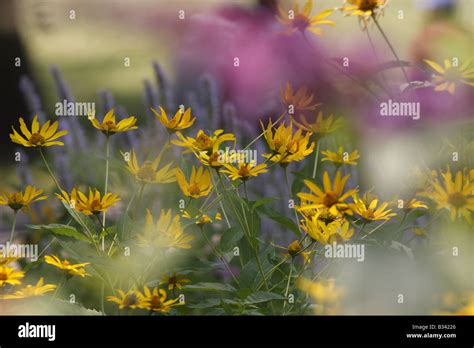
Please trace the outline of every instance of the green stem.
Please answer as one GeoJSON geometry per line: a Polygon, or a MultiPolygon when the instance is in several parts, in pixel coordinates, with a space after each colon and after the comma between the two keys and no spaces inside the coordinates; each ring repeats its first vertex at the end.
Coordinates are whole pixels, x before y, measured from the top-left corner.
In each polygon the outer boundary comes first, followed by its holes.
{"type": "Polygon", "coordinates": [[[199,228],[201,233],[203,237],[211,248],[216,256],[218,257],[225,266],[227,270],[237,285],[239,285],[239,281],[238,280],[232,271],[229,265],[224,257],[214,246],[204,232],[203,228],[201,225],[199,228]]]}
{"type": "Polygon", "coordinates": [[[246,183],[246,181],[243,181],[243,184],[245,197],[247,201],[248,202],[249,202],[248,193],[246,183]]]}
{"type": "Polygon", "coordinates": [[[319,158],[320,146],[321,140],[320,138],[317,142],[317,146],[316,148],[314,164],[313,168],[312,179],[315,179],[317,171],[318,164],[319,158]]]}
{"type": "MultiPolygon", "coordinates": [[[[105,196],[107,194],[108,188],[109,169],[109,165],[110,145],[110,137],[106,135],[106,167],[105,176],[104,191],[103,195],[105,196]]],[[[106,218],[106,212],[104,209],[103,216],[102,225],[102,229],[105,230],[106,218]]],[[[105,236],[103,236],[102,239],[102,251],[105,251],[105,236]]]]}
{"type": "Polygon", "coordinates": [[[292,274],[293,266],[293,262],[294,258],[292,258],[292,260],[290,264],[290,270],[289,272],[288,279],[285,292],[285,300],[283,306],[283,313],[281,314],[285,315],[285,309],[288,298],[289,287],[290,285],[292,274]]]}
{"type": "Polygon", "coordinates": [[[392,52],[392,53],[396,59],[402,71],[407,83],[410,83],[407,73],[400,60],[398,55],[395,50],[390,41],[381,27],[379,23],[374,14],[372,14],[372,17],[376,26],[386,42],[392,52]]]}
{"type": "MultiPolygon", "coordinates": [[[[216,191],[219,196],[220,192],[219,194],[218,184],[220,183],[224,189],[225,192],[225,190],[224,183],[223,185],[222,179],[219,172],[217,172],[218,179],[218,183],[215,183],[215,181],[211,173],[211,176],[213,183],[216,188],[216,191]]],[[[223,205],[222,201],[219,201],[219,204],[223,214],[228,227],[229,228],[231,228],[231,225],[223,205]]]]}
{"type": "MultiPolygon", "coordinates": [[[[15,231],[16,224],[17,218],[18,210],[14,210],[14,215],[13,220],[12,227],[10,235],[9,241],[10,245],[12,243],[15,231]]],[[[7,254],[6,256],[8,256],[7,254]]]]}
{"type": "Polygon", "coordinates": [[[49,173],[55,184],[59,190],[60,194],[63,191],[57,180],[50,167],[45,157],[41,147],[39,149],[40,154],[47,169],[49,173]]]}

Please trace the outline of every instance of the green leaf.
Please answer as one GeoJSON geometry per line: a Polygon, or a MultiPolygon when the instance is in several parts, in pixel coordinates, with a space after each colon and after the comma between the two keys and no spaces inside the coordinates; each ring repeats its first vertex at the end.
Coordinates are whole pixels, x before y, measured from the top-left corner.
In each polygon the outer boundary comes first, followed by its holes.
{"type": "Polygon", "coordinates": [[[254,202],[251,207],[252,212],[253,211],[260,206],[265,205],[267,203],[272,202],[277,199],[276,198],[270,197],[266,197],[264,198],[254,202]]]}
{"type": "Polygon", "coordinates": [[[252,304],[262,303],[274,300],[285,300],[285,298],[283,295],[275,293],[262,291],[256,291],[258,292],[254,292],[247,297],[243,303],[247,305],[252,304]]]}
{"type": "Polygon", "coordinates": [[[192,290],[201,291],[214,291],[233,292],[237,290],[230,284],[213,283],[205,282],[200,282],[202,283],[191,284],[193,285],[188,285],[184,288],[187,290],[194,291],[192,290]]]}
{"type": "Polygon", "coordinates": [[[222,236],[220,243],[220,247],[221,251],[225,253],[226,252],[231,250],[235,247],[237,246],[238,242],[242,239],[244,235],[241,229],[240,229],[236,227],[231,227],[231,228],[225,231],[222,236]]]}
{"type": "Polygon", "coordinates": [[[82,241],[86,242],[91,243],[90,239],[85,235],[78,231],[73,226],[58,224],[51,224],[47,225],[25,225],[31,229],[41,230],[45,230],[54,234],[73,238],[82,241]]]}
{"type": "Polygon", "coordinates": [[[302,238],[298,227],[293,220],[287,217],[282,215],[276,211],[272,208],[268,207],[260,207],[257,211],[267,217],[281,225],[289,229],[295,233],[298,238],[302,238]]]}
{"type": "Polygon", "coordinates": [[[61,201],[63,205],[74,220],[87,232],[86,234],[92,237],[96,235],[96,227],[94,223],[93,223],[91,219],[82,213],[75,210],[68,204],[62,201],[61,201]]]}
{"type": "Polygon", "coordinates": [[[207,299],[203,300],[198,303],[194,304],[188,304],[187,306],[191,308],[198,309],[203,309],[218,306],[221,304],[221,299],[216,299],[212,298],[214,299],[207,299]]]}

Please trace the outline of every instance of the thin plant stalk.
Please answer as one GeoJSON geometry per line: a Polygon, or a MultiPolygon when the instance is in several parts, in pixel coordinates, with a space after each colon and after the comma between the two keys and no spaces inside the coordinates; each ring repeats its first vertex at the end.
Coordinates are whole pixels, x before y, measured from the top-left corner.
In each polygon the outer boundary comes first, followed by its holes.
{"type": "Polygon", "coordinates": [[[13,220],[12,227],[10,235],[9,241],[10,245],[12,243],[15,232],[16,222],[17,220],[18,210],[14,210],[14,215],[13,220]]]}
{"type": "Polygon", "coordinates": [[[294,258],[292,258],[290,265],[290,271],[289,271],[287,283],[285,293],[285,300],[283,304],[283,315],[285,315],[285,309],[288,298],[289,289],[292,275],[293,265],[294,258]]]}
{"type": "Polygon", "coordinates": [[[372,14],[372,18],[379,31],[383,37],[393,54],[402,71],[407,83],[410,83],[407,72],[402,64],[400,59],[393,46],[382,28],[379,23],[374,14],[372,14]]]}
{"type": "Polygon", "coordinates": [[[200,231],[203,237],[211,248],[216,256],[219,258],[224,265],[236,284],[239,286],[240,285],[238,280],[232,271],[229,265],[224,257],[214,246],[204,232],[203,227],[199,226],[200,231]]]}
{"type": "Polygon", "coordinates": [[[63,191],[59,183],[51,169],[45,157],[41,147],[39,149],[40,154],[49,174],[53,180],[60,193],[63,191]]]}
{"type": "MultiPolygon", "coordinates": [[[[108,188],[109,169],[109,165],[110,145],[110,137],[106,135],[106,167],[105,176],[104,191],[103,195],[105,196],[107,194],[108,188]]],[[[103,230],[105,230],[106,218],[106,211],[103,212],[102,226],[103,230]]],[[[102,246],[102,251],[105,251],[105,236],[102,236],[102,242],[101,240],[102,246]]]]}
{"type": "Polygon", "coordinates": [[[317,142],[317,144],[315,154],[314,166],[313,167],[312,179],[315,179],[317,172],[319,158],[320,146],[321,140],[320,138],[317,142]]]}

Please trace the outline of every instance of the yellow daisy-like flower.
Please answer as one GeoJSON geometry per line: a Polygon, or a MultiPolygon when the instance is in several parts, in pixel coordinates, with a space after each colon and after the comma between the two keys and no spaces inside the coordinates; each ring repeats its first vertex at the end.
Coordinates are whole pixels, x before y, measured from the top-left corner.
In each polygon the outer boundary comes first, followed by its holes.
{"type": "Polygon", "coordinates": [[[183,136],[180,132],[175,133],[179,139],[172,140],[171,143],[175,145],[187,148],[186,152],[193,152],[196,154],[203,152],[205,152],[209,155],[218,152],[219,147],[223,142],[230,141],[236,142],[236,139],[234,135],[230,133],[224,133],[224,130],[220,129],[215,131],[212,135],[207,135],[203,130],[199,130],[195,138],[183,136]]]}
{"type": "Polygon", "coordinates": [[[94,115],[89,115],[89,119],[93,126],[101,131],[107,136],[113,135],[113,134],[125,132],[131,130],[136,129],[139,127],[136,126],[137,118],[133,116],[131,116],[122,120],[117,123],[116,121],[116,117],[114,113],[114,109],[111,109],[104,117],[101,123],[96,119],[94,115]]]}
{"type": "Polygon", "coordinates": [[[300,128],[293,134],[293,122],[290,121],[289,125],[287,126],[283,123],[274,130],[274,126],[270,118],[267,128],[261,123],[265,139],[272,153],[267,153],[263,154],[264,157],[274,162],[280,163],[283,167],[294,161],[300,161],[313,152],[315,144],[313,141],[309,146],[311,132],[307,132],[303,135],[303,130],[300,128]]]}
{"type": "Polygon", "coordinates": [[[4,252],[0,254],[0,266],[3,266],[14,262],[18,260],[19,258],[15,256],[10,256],[10,253],[6,253],[4,252]]]}
{"type": "Polygon", "coordinates": [[[415,198],[411,198],[413,199],[406,200],[402,200],[402,202],[398,201],[396,205],[400,206],[400,204],[405,211],[417,209],[421,208],[426,209],[428,209],[428,207],[425,202],[418,200],[415,198]]]}
{"type": "Polygon", "coordinates": [[[139,165],[135,152],[132,150],[130,155],[130,159],[127,161],[127,168],[130,172],[135,178],[138,182],[147,183],[168,183],[175,182],[176,178],[174,173],[175,169],[171,169],[172,162],[169,163],[162,168],[158,170],[161,160],[161,155],[157,156],[154,161],[144,161],[142,165],[139,165]]]}
{"type": "Polygon", "coordinates": [[[379,205],[378,199],[371,197],[370,199],[365,194],[363,200],[356,196],[354,196],[354,204],[350,205],[353,212],[357,214],[367,221],[388,220],[393,217],[397,215],[396,213],[391,213],[392,209],[386,209],[390,203],[384,202],[379,205]]]}
{"type": "Polygon", "coordinates": [[[302,211],[316,209],[327,208],[332,215],[347,214],[352,215],[349,204],[345,202],[351,196],[358,192],[358,189],[351,189],[344,192],[345,185],[350,176],[349,174],[343,177],[340,171],[337,170],[333,185],[326,170],[323,176],[323,187],[324,191],[319,188],[316,184],[308,180],[304,180],[305,185],[309,188],[310,193],[301,192],[296,195],[301,199],[303,204],[298,209],[298,211],[302,211]]]}
{"type": "Polygon", "coordinates": [[[328,118],[324,118],[323,113],[319,112],[317,117],[313,123],[308,122],[304,115],[300,115],[300,123],[293,119],[293,122],[299,127],[305,130],[314,134],[319,137],[322,137],[329,134],[334,132],[339,129],[342,125],[342,119],[338,118],[334,119],[334,116],[331,114],[328,118]]]}
{"type": "Polygon", "coordinates": [[[178,303],[178,299],[171,300],[167,300],[167,294],[165,290],[156,288],[156,286],[152,291],[145,285],[143,294],[141,291],[138,295],[141,301],[140,308],[146,309],[150,311],[164,313],[169,313],[170,309],[174,306],[181,305],[178,303]]]}
{"type": "Polygon", "coordinates": [[[109,207],[114,206],[117,202],[121,200],[117,194],[108,193],[101,197],[101,194],[96,188],[94,192],[90,188],[88,197],[80,191],[74,188],[70,195],[63,190],[61,195],[57,194],[55,195],[63,201],[68,204],[74,209],[86,215],[97,215],[101,213],[106,211],[109,207]]]}
{"type": "Polygon", "coordinates": [[[356,150],[350,153],[346,152],[344,152],[343,147],[339,147],[337,153],[328,150],[320,152],[326,157],[322,157],[321,161],[330,161],[338,165],[346,164],[349,165],[357,165],[357,161],[360,157],[360,153],[356,150]]]}
{"type": "Polygon", "coordinates": [[[67,272],[67,274],[72,275],[76,275],[82,277],[88,276],[89,275],[83,267],[91,264],[89,262],[77,264],[71,264],[67,259],[63,260],[59,259],[56,255],[50,256],[48,255],[44,257],[45,262],[49,264],[67,272]]]}
{"type": "Polygon", "coordinates": [[[33,186],[29,185],[25,188],[25,191],[15,192],[14,193],[4,192],[0,195],[0,205],[8,205],[12,209],[16,211],[20,209],[28,210],[30,205],[35,202],[40,201],[47,199],[47,196],[42,196],[43,190],[39,190],[33,186]]]}
{"type": "Polygon", "coordinates": [[[252,177],[255,177],[262,173],[269,171],[266,169],[267,165],[265,163],[257,165],[256,166],[254,161],[247,163],[242,161],[237,164],[237,168],[232,165],[233,164],[225,163],[223,165],[226,169],[219,171],[222,173],[228,174],[230,179],[235,180],[239,179],[245,181],[252,177]]]}
{"type": "Polygon", "coordinates": [[[315,103],[314,96],[308,92],[308,88],[303,87],[294,92],[292,86],[287,82],[285,90],[281,89],[280,93],[280,97],[283,104],[289,108],[292,107],[293,113],[297,112],[306,111],[314,111],[322,103],[315,103]]]}
{"type": "Polygon", "coordinates": [[[18,279],[22,279],[25,275],[25,272],[21,271],[16,271],[12,268],[4,265],[0,265],[0,286],[5,286],[6,284],[15,285],[21,284],[21,281],[18,279]]]}
{"type": "Polygon", "coordinates": [[[184,249],[191,249],[190,241],[194,240],[194,236],[185,234],[181,223],[179,214],[172,217],[171,209],[166,212],[162,210],[159,218],[155,223],[151,212],[147,208],[147,213],[145,223],[145,229],[143,234],[138,235],[139,245],[144,247],[149,246],[154,246],[184,249]]]}
{"type": "Polygon", "coordinates": [[[274,246],[278,248],[282,249],[286,251],[287,252],[282,255],[286,257],[290,257],[294,259],[299,256],[303,257],[304,263],[308,263],[310,260],[310,252],[308,252],[302,251],[301,245],[298,240],[295,240],[286,247],[281,246],[272,244],[274,246]]]}
{"type": "Polygon", "coordinates": [[[334,280],[330,280],[326,282],[314,282],[304,277],[298,279],[297,283],[297,287],[304,292],[308,293],[314,299],[319,302],[334,302],[338,301],[341,297],[343,293],[342,289],[336,287],[334,280]]]}
{"type": "Polygon", "coordinates": [[[8,294],[1,297],[1,298],[6,300],[13,299],[21,299],[40,296],[44,295],[45,293],[53,291],[57,286],[52,284],[48,284],[44,285],[44,280],[42,276],[35,285],[28,285],[16,291],[12,294],[8,294]]]}
{"type": "Polygon", "coordinates": [[[176,272],[171,275],[165,275],[161,281],[160,281],[159,285],[166,284],[168,288],[168,290],[173,291],[176,289],[182,289],[183,284],[192,282],[183,275],[177,274],[176,272]]]}
{"type": "Polygon", "coordinates": [[[209,170],[205,170],[201,166],[197,171],[193,165],[191,175],[188,182],[182,170],[179,168],[176,169],[175,173],[178,184],[181,190],[184,195],[189,197],[196,198],[207,196],[210,192],[213,186],[211,182],[211,175],[209,170]]]}
{"type": "Polygon", "coordinates": [[[323,245],[335,243],[339,243],[346,240],[350,239],[354,234],[354,230],[349,228],[349,222],[347,221],[341,222],[336,221],[328,224],[314,217],[311,219],[306,218],[301,221],[300,227],[314,240],[323,245]]]}
{"type": "MultiPolygon", "coordinates": [[[[195,224],[201,227],[207,223],[211,223],[213,222],[212,218],[208,215],[206,214],[200,213],[195,216],[194,215],[195,223],[195,224]]],[[[182,217],[188,219],[192,219],[191,215],[187,211],[183,211],[182,217]]],[[[215,216],[215,220],[219,220],[219,222],[222,218],[221,215],[218,211],[215,216]]]]}
{"type": "Polygon", "coordinates": [[[473,60],[472,58],[467,60],[459,67],[453,66],[451,60],[447,59],[444,60],[444,67],[433,61],[425,59],[424,62],[430,66],[435,72],[432,81],[436,86],[434,90],[439,92],[444,91],[448,91],[451,95],[455,94],[456,88],[457,85],[462,84],[474,87],[474,68],[470,66],[473,60]]]}
{"type": "Polygon", "coordinates": [[[10,134],[10,138],[13,142],[26,147],[41,147],[46,146],[46,147],[58,145],[59,146],[64,146],[63,142],[56,140],[59,138],[69,133],[65,130],[57,132],[59,123],[58,120],[51,125],[49,119],[41,128],[37,118],[39,117],[35,116],[34,117],[31,128],[31,132],[27,127],[23,118],[19,118],[20,125],[20,129],[23,135],[20,135],[12,126],[13,134],[10,134]]]}
{"type": "Polygon", "coordinates": [[[169,132],[173,133],[179,130],[182,130],[190,127],[196,122],[196,118],[191,116],[191,108],[186,109],[184,112],[180,108],[171,119],[168,119],[166,112],[160,105],[160,113],[153,109],[151,109],[157,118],[160,123],[166,127],[169,132]]]}
{"type": "Polygon", "coordinates": [[[107,301],[113,302],[117,304],[120,309],[132,309],[141,308],[142,305],[142,301],[138,291],[134,290],[130,290],[126,293],[118,288],[117,292],[118,296],[107,296],[107,301]]]}
{"type": "Polygon", "coordinates": [[[291,34],[299,31],[304,32],[307,30],[317,35],[322,35],[322,30],[317,26],[324,25],[336,26],[334,22],[326,19],[325,18],[332,14],[333,10],[329,9],[321,12],[314,16],[311,16],[312,8],[312,0],[307,0],[302,10],[300,11],[297,1],[295,1],[291,10],[286,12],[282,7],[278,6],[279,13],[278,20],[283,25],[288,27],[287,34],[291,34]]]}
{"type": "Polygon", "coordinates": [[[441,173],[441,180],[434,180],[432,183],[432,191],[419,194],[426,197],[437,203],[437,209],[446,209],[450,211],[450,217],[452,221],[462,216],[469,222],[472,222],[471,214],[474,210],[474,182],[471,182],[469,175],[460,170],[456,172],[454,180],[450,169],[445,173],[441,173]]]}
{"type": "Polygon", "coordinates": [[[388,4],[388,0],[346,0],[344,6],[338,9],[344,12],[346,16],[355,16],[360,18],[363,22],[366,28],[371,17],[376,16],[383,11],[384,7],[388,4]]]}

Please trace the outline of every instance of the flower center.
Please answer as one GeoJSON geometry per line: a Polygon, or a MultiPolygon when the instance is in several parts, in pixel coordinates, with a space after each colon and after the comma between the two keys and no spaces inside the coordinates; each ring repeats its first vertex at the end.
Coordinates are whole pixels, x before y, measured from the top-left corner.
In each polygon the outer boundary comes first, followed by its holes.
{"type": "Polygon", "coordinates": [[[190,183],[189,189],[189,193],[194,196],[195,195],[199,195],[201,191],[198,184],[196,183],[192,183],[191,185],[190,183]]]}
{"type": "Polygon", "coordinates": [[[31,144],[36,145],[43,145],[45,143],[45,139],[41,134],[37,133],[33,133],[31,136],[30,140],[29,140],[31,144]]]}
{"type": "Polygon", "coordinates": [[[208,136],[205,134],[201,134],[196,138],[196,142],[195,143],[197,147],[204,150],[211,149],[212,147],[212,139],[208,136]]]}
{"type": "Polygon", "coordinates": [[[94,214],[98,214],[100,211],[102,207],[101,203],[99,199],[94,199],[90,204],[91,210],[94,214]]]}
{"type": "Polygon", "coordinates": [[[373,12],[378,6],[378,0],[360,0],[357,6],[358,6],[359,10],[364,11],[371,11],[373,12]]]}
{"type": "Polygon", "coordinates": [[[332,192],[327,192],[329,193],[326,193],[323,199],[323,203],[326,207],[330,207],[338,202],[339,198],[339,197],[336,193],[332,192]]]}
{"type": "Polygon", "coordinates": [[[310,23],[309,24],[309,20],[306,16],[300,15],[298,15],[294,18],[293,23],[293,27],[294,27],[301,31],[305,31],[308,27],[310,23]]]}
{"type": "Polygon", "coordinates": [[[150,161],[146,161],[140,168],[137,173],[136,175],[139,180],[144,181],[150,181],[154,179],[156,173],[152,166],[152,162],[150,161]]]}
{"type": "Polygon", "coordinates": [[[467,204],[467,199],[462,193],[458,192],[454,192],[448,196],[448,202],[452,205],[457,208],[459,208],[467,204]]]}
{"type": "Polygon", "coordinates": [[[131,294],[126,296],[123,302],[124,305],[128,307],[136,304],[137,302],[137,298],[135,294],[131,294]]]}
{"type": "Polygon", "coordinates": [[[3,281],[8,279],[8,277],[6,273],[0,273],[0,281],[3,281]]]}

